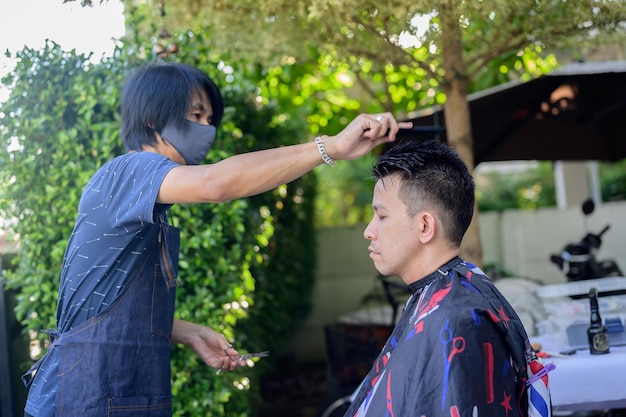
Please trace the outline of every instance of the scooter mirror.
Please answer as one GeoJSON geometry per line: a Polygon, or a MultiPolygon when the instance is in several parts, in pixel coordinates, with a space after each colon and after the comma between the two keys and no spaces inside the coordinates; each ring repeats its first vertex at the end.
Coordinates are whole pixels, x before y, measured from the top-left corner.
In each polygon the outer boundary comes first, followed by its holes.
{"type": "Polygon", "coordinates": [[[584,215],[587,215],[592,214],[595,208],[595,204],[592,199],[586,199],[582,204],[582,211],[584,215]]]}

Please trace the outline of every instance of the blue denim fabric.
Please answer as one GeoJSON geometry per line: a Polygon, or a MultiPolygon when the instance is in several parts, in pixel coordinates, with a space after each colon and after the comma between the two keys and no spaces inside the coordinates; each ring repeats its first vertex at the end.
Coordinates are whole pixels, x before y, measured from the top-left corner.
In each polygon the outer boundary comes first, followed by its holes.
{"type": "Polygon", "coordinates": [[[59,347],[61,351],[60,373],[61,381],[56,401],[56,416],[141,416],[160,417],[171,416],[170,355],[170,346],[175,304],[176,269],[179,249],[179,231],[161,220],[161,230],[155,243],[161,249],[157,263],[153,257],[141,268],[129,282],[123,294],[101,315],[66,334],[60,335],[59,347]]]}
{"type": "Polygon", "coordinates": [[[179,247],[179,230],[167,224],[163,214],[157,232],[152,235],[153,250],[133,273],[117,299],[103,312],[69,331],[59,334],[55,341],[59,363],[59,384],[55,402],[55,417],[104,416],[171,417],[170,346],[175,304],[175,293],[179,247]]]}

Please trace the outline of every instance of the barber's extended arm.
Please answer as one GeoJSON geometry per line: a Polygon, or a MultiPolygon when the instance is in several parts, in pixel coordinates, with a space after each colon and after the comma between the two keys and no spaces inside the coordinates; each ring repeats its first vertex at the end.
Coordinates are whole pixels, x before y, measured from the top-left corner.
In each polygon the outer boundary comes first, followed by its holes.
{"type": "MultiPolygon", "coordinates": [[[[222,202],[258,194],[273,189],[296,179],[323,163],[319,150],[315,142],[301,144],[276,148],[236,155],[213,164],[194,166],[180,166],[171,170],[164,179],[158,197],[158,202],[166,204],[186,203],[222,202]]],[[[399,128],[407,128],[411,126],[410,122],[398,123],[390,113],[386,113],[380,122],[375,115],[362,114],[357,117],[336,136],[322,136],[328,156],[334,160],[344,160],[353,159],[363,156],[382,143],[393,141],[399,128]]]]}

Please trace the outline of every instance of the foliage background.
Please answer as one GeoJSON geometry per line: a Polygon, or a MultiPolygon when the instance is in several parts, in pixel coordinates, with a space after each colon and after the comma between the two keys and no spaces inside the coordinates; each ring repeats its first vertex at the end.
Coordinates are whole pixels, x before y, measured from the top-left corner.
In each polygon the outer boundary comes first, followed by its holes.
{"type": "MultiPolygon", "coordinates": [[[[515,171],[507,170],[475,173],[477,202],[480,212],[510,210],[529,210],[557,206],[555,178],[552,161],[534,161],[528,163],[527,168],[515,171]]],[[[606,202],[626,200],[626,160],[614,162],[598,162],[599,171],[601,199],[606,202]]]]}

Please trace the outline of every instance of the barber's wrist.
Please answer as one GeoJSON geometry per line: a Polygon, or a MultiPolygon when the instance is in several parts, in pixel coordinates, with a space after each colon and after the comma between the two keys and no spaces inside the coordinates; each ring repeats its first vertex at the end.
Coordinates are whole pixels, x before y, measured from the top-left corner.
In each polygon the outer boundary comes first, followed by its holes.
{"type": "Polygon", "coordinates": [[[320,135],[315,138],[315,142],[323,162],[332,167],[334,166],[335,162],[334,158],[330,154],[327,145],[329,136],[324,135],[320,135]]]}

